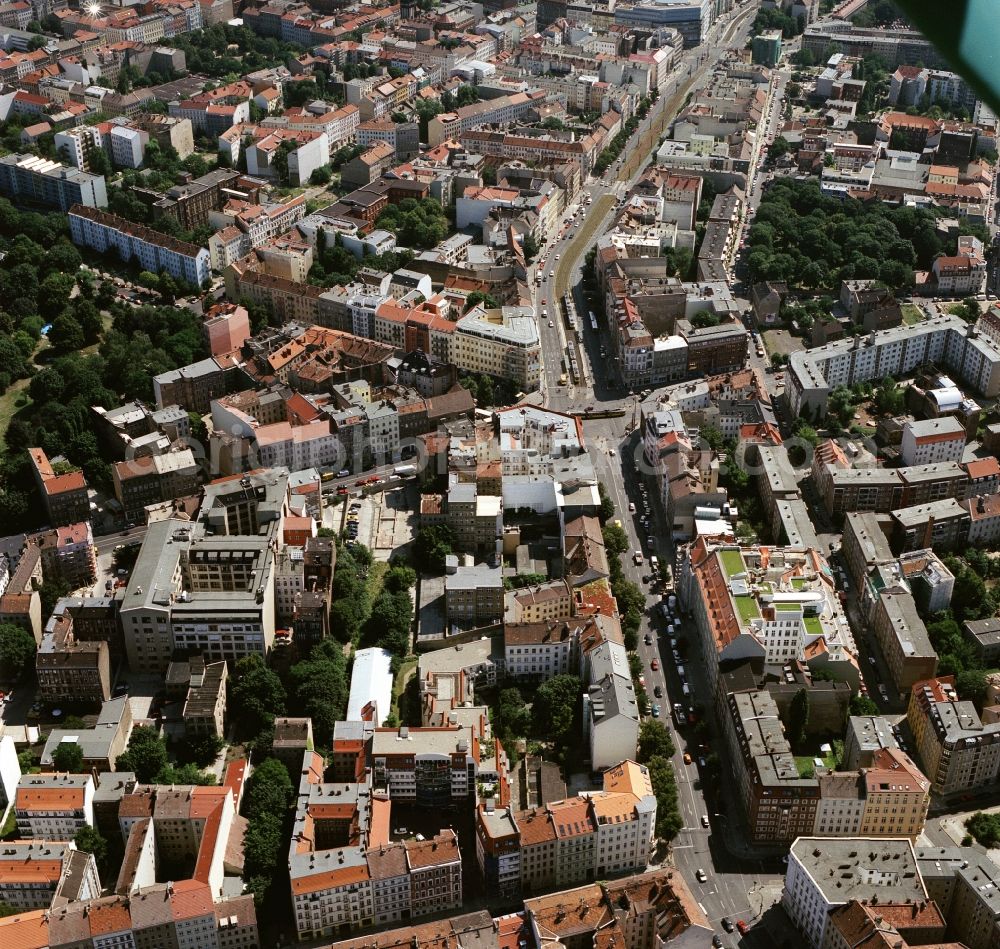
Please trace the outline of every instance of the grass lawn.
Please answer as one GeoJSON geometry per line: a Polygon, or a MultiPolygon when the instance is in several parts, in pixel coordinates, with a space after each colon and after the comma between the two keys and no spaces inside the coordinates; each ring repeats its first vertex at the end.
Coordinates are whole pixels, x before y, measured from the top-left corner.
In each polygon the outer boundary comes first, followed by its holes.
{"type": "Polygon", "coordinates": [[[384,561],[376,561],[373,562],[368,574],[367,582],[372,603],[382,591],[385,576],[389,569],[389,563],[384,561]]]}
{"type": "Polygon", "coordinates": [[[910,303],[906,303],[901,306],[903,321],[904,325],[913,325],[923,320],[927,317],[918,305],[910,303]]]}
{"type": "Polygon", "coordinates": [[[833,770],[837,765],[836,757],[832,754],[824,756],[818,754],[814,756],[807,755],[805,756],[795,756],[795,761],[800,777],[815,773],[814,758],[820,758],[828,769],[833,770]]]}
{"type": "Polygon", "coordinates": [[[30,406],[31,400],[27,390],[30,380],[26,378],[15,381],[0,397],[0,442],[5,439],[7,430],[14,416],[20,411],[30,406]],[[22,393],[26,404],[20,407],[17,403],[22,393]]]}
{"type": "Polygon", "coordinates": [[[757,604],[754,598],[750,596],[738,596],[734,598],[736,606],[742,622],[745,624],[754,619],[759,618],[760,614],[757,604]]]}
{"type": "Polygon", "coordinates": [[[746,569],[741,553],[737,550],[728,549],[722,551],[720,555],[723,567],[727,574],[727,578],[731,578],[737,574],[744,573],[746,569]]]}
{"type": "Polygon", "coordinates": [[[410,678],[416,671],[418,660],[414,658],[401,663],[395,678],[393,688],[391,714],[396,715],[399,721],[403,721],[399,709],[399,703],[400,697],[403,693],[410,678]]]}
{"type": "Polygon", "coordinates": [[[803,620],[807,633],[814,636],[819,636],[823,634],[823,628],[819,617],[813,616],[808,616],[803,620]]]}

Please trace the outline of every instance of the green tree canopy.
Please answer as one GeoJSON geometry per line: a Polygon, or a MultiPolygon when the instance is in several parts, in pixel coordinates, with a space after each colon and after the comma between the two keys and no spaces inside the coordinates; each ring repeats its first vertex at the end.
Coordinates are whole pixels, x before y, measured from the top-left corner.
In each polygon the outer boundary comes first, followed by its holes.
{"type": "Polygon", "coordinates": [[[33,635],[22,627],[8,623],[0,623],[0,673],[5,679],[17,681],[21,679],[29,668],[33,666],[36,650],[36,645],[33,635]]]}
{"type": "Polygon", "coordinates": [[[54,768],[59,772],[81,773],[83,769],[83,752],[77,741],[61,741],[53,750],[51,756],[54,768]]]}
{"type": "Polygon", "coordinates": [[[126,751],[117,757],[116,766],[117,771],[135,771],[139,782],[150,783],[168,763],[167,749],[164,741],[155,728],[150,726],[138,726],[133,729],[126,751]]]}
{"type": "Polygon", "coordinates": [[[638,761],[644,763],[655,757],[667,759],[672,758],[676,750],[669,729],[661,722],[655,719],[645,719],[640,726],[638,745],[638,761]]]}
{"type": "Polygon", "coordinates": [[[537,690],[532,710],[536,727],[539,733],[547,736],[558,745],[565,745],[571,738],[576,712],[581,703],[582,688],[580,679],[575,675],[562,674],[545,681],[537,690]]]}
{"type": "Polygon", "coordinates": [[[265,660],[260,655],[252,654],[243,658],[236,664],[234,679],[230,687],[230,699],[236,720],[242,733],[249,737],[255,736],[273,724],[275,717],[282,715],[286,712],[286,692],[277,674],[267,667],[265,660]]]}

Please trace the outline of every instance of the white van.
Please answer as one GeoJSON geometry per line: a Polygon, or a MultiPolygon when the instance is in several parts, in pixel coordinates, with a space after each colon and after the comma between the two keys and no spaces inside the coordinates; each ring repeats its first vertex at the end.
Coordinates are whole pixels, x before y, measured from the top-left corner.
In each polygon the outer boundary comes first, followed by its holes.
{"type": "Polygon", "coordinates": [[[686,681],[682,683],[682,692],[685,697],[690,697],[690,689],[688,684],[686,681]]]}

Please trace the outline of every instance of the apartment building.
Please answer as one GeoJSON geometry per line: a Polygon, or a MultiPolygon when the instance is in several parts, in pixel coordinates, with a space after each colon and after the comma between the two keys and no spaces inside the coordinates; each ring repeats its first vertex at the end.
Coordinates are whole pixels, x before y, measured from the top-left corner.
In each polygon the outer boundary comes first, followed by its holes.
{"type": "Polygon", "coordinates": [[[72,639],[48,643],[52,648],[46,649],[46,637],[36,655],[35,662],[39,693],[43,701],[53,705],[64,702],[86,704],[103,703],[109,699],[111,690],[109,649],[107,642],[79,642],[72,639]]]}
{"type": "Polygon", "coordinates": [[[477,859],[488,885],[514,898],[523,892],[537,892],[551,888],[563,888],[579,881],[645,870],[655,834],[656,802],[646,767],[628,759],[603,772],[603,790],[583,793],[578,797],[553,802],[523,811],[484,803],[476,812],[477,859]]]}
{"type": "Polygon", "coordinates": [[[512,124],[546,97],[543,91],[537,90],[530,93],[519,92],[512,95],[485,99],[433,117],[428,124],[428,144],[433,148],[450,139],[457,139],[465,132],[490,126],[500,126],[512,124]]]}
{"type": "Polygon", "coordinates": [[[916,849],[918,872],[928,894],[948,921],[948,936],[969,949],[993,949],[1000,938],[1000,874],[990,857],[973,847],[923,847],[916,849]]]}
{"type": "Polygon", "coordinates": [[[509,380],[525,392],[535,391],[539,387],[541,354],[537,323],[529,307],[504,307],[494,310],[475,309],[457,321],[451,344],[450,360],[461,370],[486,374],[509,380]]]}
{"type": "Polygon", "coordinates": [[[200,478],[200,469],[191,449],[185,448],[163,454],[138,457],[115,463],[112,467],[112,473],[115,495],[123,509],[127,520],[131,523],[144,521],[145,507],[163,501],[168,501],[196,493],[200,478]]]}
{"type": "Polygon", "coordinates": [[[947,462],[961,462],[966,444],[966,430],[958,419],[951,415],[920,421],[907,421],[903,428],[900,455],[903,465],[908,466],[947,462]]]}
{"type": "Polygon", "coordinates": [[[907,692],[916,682],[934,675],[937,670],[938,659],[914,599],[906,586],[900,589],[894,585],[878,591],[871,616],[872,628],[888,665],[893,684],[899,693],[907,692]]]}
{"type": "Polygon", "coordinates": [[[818,456],[812,466],[818,489],[828,514],[838,520],[850,511],[873,511],[879,513],[888,513],[899,509],[951,498],[964,499],[969,474],[957,462],[942,462],[898,468],[869,468],[853,469],[840,460],[825,464],[818,456]]]}
{"type": "Polygon", "coordinates": [[[947,926],[939,908],[934,901],[922,901],[918,903],[884,903],[872,900],[854,900],[832,911],[825,931],[823,949],[851,949],[859,946],[908,948],[909,946],[939,944],[957,949],[959,944],[944,942],[947,926]]]}
{"type": "Polygon", "coordinates": [[[299,940],[346,934],[357,927],[391,923],[462,905],[462,871],[456,835],[448,829],[427,840],[390,841],[391,800],[364,783],[323,784],[323,758],[309,750],[303,755],[294,829],[288,854],[293,908],[299,940]]]}
{"type": "Polygon", "coordinates": [[[812,668],[821,665],[836,677],[857,687],[859,680],[857,649],[848,622],[829,577],[822,554],[812,548],[737,548],[700,539],[691,546],[680,579],[681,601],[692,610],[702,638],[702,654],[719,659],[708,663],[713,689],[718,675],[718,661],[756,659],[781,665],[798,660],[812,668]]]}
{"type": "Polygon", "coordinates": [[[0,157],[0,194],[18,201],[40,204],[66,212],[75,206],[98,208],[107,206],[106,182],[103,176],[95,175],[34,155],[11,154],[0,157]]]}
{"type": "MultiPolygon", "coordinates": [[[[238,171],[225,168],[217,168],[201,176],[185,181],[166,190],[161,198],[153,204],[154,219],[167,218],[174,220],[185,230],[195,230],[198,226],[208,223],[211,211],[220,209],[228,199],[233,197],[245,199],[256,193],[256,186],[242,178],[238,171]]],[[[181,118],[180,123],[189,121],[181,118]]]]}
{"type": "Polygon", "coordinates": [[[460,627],[471,627],[498,623],[504,616],[504,587],[501,567],[482,563],[471,566],[458,566],[454,573],[445,576],[445,610],[448,623],[460,627]]]}
{"type": "Polygon", "coordinates": [[[475,782],[481,755],[479,729],[471,726],[456,725],[439,728],[375,728],[370,751],[373,790],[383,792],[391,799],[409,800],[426,807],[442,806],[466,800],[475,793],[475,782]]]}
{"type": "Polygon", "coordinates": [[[636,695],[625,651],[618,643],[607,642],[595,649],[589,657],[589,685],[583,696],[583,719],[588,739],[592,771],[601,771],[635,755],[639,733],[640,719],[636,695]]]}
{"type": "Polygon", "coordinates": [[[60,527],[90,520],[90,507],[87,484],[82,472],[76,469],[57,474],[53,468],[45,452],[40,448],[29,448],[29,455],[32,465],[32,473],[45,507],[48,520],[53,526],[60,527]]]}
{"type": "Polygon", "coordinates": [[[504,654],[507,675],[514,679],[523,680],[545,681],[557,675],[575,672],[577,668],[580,634],[590,619],[566,617],[528,622],[505,622],[504,627],[504,654]]]}
{"type": "Polygon", "coordinates": [[[820,801],[820,788],[815,777],[804,778],[800,776],[773,699],[766,691],[730,693],[725,702],[722,718],[723,729],[736,776],[738,796],[751,840],[768,845],[776,845],[813,832],[820,801]]]}
{"type": "Polygon", "coordinates": [[[115,247],[124,261],[129,261],[135,258],[143,269],[155,273],[165,272],[174,278],[199,288],[210,278],[210,256],[207,249],[168,237],[142,225],[137,225],[115,215],[76,203],[69,210],[70,236],[75,244],[104,253],[115,247]]]}
{"type": "Polygon", "coordinates": [[[990,785],[995,782],[1000,771],[1000,723],[984,724],[972,702],[959,700],[954,689],[954,677],[940,677],[914,683],[907,711],[907,721],[914,737],[917,752],[925,772],[931,780],[934,793],[945,797],[990,785]]]}
{"type": "Polygon", "coordinates": [[[1000,492],[969,498],[960,502],[969,515],[967,540],[970,545],[989,548],[994,546],[1000,538],[1000,492]]]}
{"type": "Polygon", "coordinates": [[[948,314],[923,321],[914,326],[902,326],[871,333],[864,339],[859,337],[837,341],[794,354],[790,357],[786,380],[786,392],[792,414],[825,414],[828,396],[836,386],[888,377],[903,378],[911,374],[920,366],[929,363],[954,374],[978,392],[989,397],[1000,394],[1000,351],[992,341],[978,333],[958,317],[948,314]]]}
{"type": "Polygon", "coordinates": [[[94,780],[89,774],[54,774],[24,774],[18,782],[13,802],[18,830],[21,837],[45,840],[72,840],[78,830],[85,826],[93,826],[93,814],[94,780]]]}
{"type": "Polygon", "coordinates": [[[225,662],[206,663],[201,656],[191,656],[188,660],[171,662],[167,669],[165,680],[168,699],[182,701],[182,716],[186,737],[193,738],[206,735],[213,735],[221,738],[225,736],[226,686],[228,678],[228,668],[225,662]]]}
{"type": "Polygon", "coordinates": [[[865,837],[905,837],[915,840],[923,831],[930,798],[930,782],[907,754],[897,749],[881,749],[873,753],[871,768],[861,770],[865,793],[865,805],[861,820],[859,835],[865,837]]]}
{"type": "Polygon", "coordinates": [[[227,393],[238,376],[241,380],[247,377],[236,370],[233,362],[222,357],[209,357],[199,361],[153,377],[153,386],[156,403],[159,408],[173,404],[181,405],[185,410],[204,414],[210,412],[212,400],[227,393]]]}
{"type": "Polygon", "coordinates": [[[846,770],[852,771],[871,766],[876,752],[885,749],[898,749],[899,744],[890,720],[880,716],[850,716],[848,720],[843,757],[843,763],[846,770]]]}
{"type": "Polygon", "coordinates": [[[99,128],[95,126],[85,125],[62,130],[55,133],[53,142],[56,154],[80,171],[90,172],[90,156],[96,150],[104,151],[103,137],[99,128]]]}
{"type": "Polygon", "coordinates": [[[97,555],[90,521],[86,520],[34,534],[32,539],[41,552],[43,570],[46,576],[59,575],[74,589],[94,583],[97,578],[97,555]]]}
{"type": "Polygon", "coordinates": [[[92,899],[101,896],[101,885],[94,855],[77,850],[72,842],[37,840],[25,841],[6,841],[0,849],[0,900],[19,911],[39,909],[46,910],[57,900],[61,902],[92,899]]]}
{"type": "Polygon", "coordinates": [[[175,946],[179,949],[261,949],[253,900],[250,894],[221,899],[214,903],[210,886],[202,881],[188,879],[171,883],[156,883],[138,888],[126,894],[64,904],[46,913],[47,945],[53,949],[74,949],[81,946],[175,946]]]}
{"type": "Polygon", "coordinates": [[[906,839],[866,838],[858,836],[836,839],[801,836],[791,844],[782,896],[782,905],[807,946],[818,949],[824,946],[831,912],[854,900],[877,899],[879,903],[921,903],[929,898],[918,871],[917,859],[912,842],[906,839]]]}
{"type": "Polygon", "coordinates": [[[932,263],[931,273],[937,285],[937,290],[939,294],[962,296],[979,294],[985,292],[988,271],[983,243],[973,236],[959,236],[958,254],[952,256],[944,255],[936,257],[932,263]]]}
{"type": "Polygon", "coordinates": [[[856,770],[833,772],[822,771],[818,775],[819,797],[813,834],[822,837],[907,837],[914,840],[922,833],[930,800],[930,782],[908,756],[898,749],[877,748],[870,756],[870,765],[856,770]]]}

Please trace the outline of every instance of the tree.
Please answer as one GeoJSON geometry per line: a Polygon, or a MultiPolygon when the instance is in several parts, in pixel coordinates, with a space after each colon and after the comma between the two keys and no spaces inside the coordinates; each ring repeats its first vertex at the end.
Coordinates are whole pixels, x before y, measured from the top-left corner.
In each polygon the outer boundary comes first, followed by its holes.
{"type": "Polygon", "coordinates": [[[712,451],[717,452],[721,451],[724,447],[725,443],[725,438],[722,432],[717,426],[710,424],[706,424],[699,428],[699,435],[712,451]]]}
{"type": "Polygon", "coordinates": [[[205,768],[215,761],[225,745],[224,739],[213,733],[207,733],[202,735],[189,738],[185,740],[185,754],[190,757],[195,764],[205,768]]]}
{"type": "Polygon", "coordinates": [[[78,351],[84,347],[86,342],[83,329],[76,317],[67,311],[54,316],[48,336],[49,340],[56,349],[68,353],[78,351]]]}
{"type": "Polygon", "coordinates": [[[288,808],[294,789],[286,766],[276,758],[266,758],[253,769],[247,783],[245,798],[243,804],[243,812],[249,821],[259,817],[272,818],[279,815],[288,808]]]}
{"type": "Polygon", "coordinates": [[[977,812],[966,820],[965,825],[977,842],[988,849],[996,848],[1000,843],[1000,814],[991,814],[983,812],[977,812]]]}
{"type": "Polygon", "coordinates": [[[668,841],[674,839],[685,824],[679,808],[679,800],[675,777],[670,760],[661,756],[654,756],[646,763],[657,804],[656,832],[659,837],[668,841]]]}
{"type": "Polygon", "coordinates": [[[981,708],[987,692],[987,679],[985,671],[979,668],[964,669],[956,675],[955,684],[956,691],[960,699],[973,702],[977,707],[981,708]]]}
{"type": "Polygon", "coordinates": [[[385,576],[383,583],[384,588],[390,592],[400,592],[407,591],[413,587],[416,583],[416,572],[410,567],[405,564],[399,563],[392,566],[385,576]]]}
{"type": "Polygon", "coordinates": [[[581,702],[581,680],[576,676],[564,673],[546,681],[538,688],[533,705],[533,715],[537,731],[559,746],[565,746],[571,735],[576,711],[581,702]]]}
{"type": "Polygon", "coordinates": [[[289,671],[288,679],[291,702],[296,713],[311,718],[317,742],[326,746],[331,742],[335,723],[343,718],[346,708],[349,689],[346,662],[342,649],[335,641],[326,640],[315,647],[307,660],[295,664],[289,671]]]}
{"type": "Polygon", "coordinates": [[[254,893],[255,901],[259,906],[263,901],[275,875],[284,841],[283,825],[293,793],[293,787],[287,770],[283,763],[274,758],[266,758],[255,767],[249,777],[243,803],[243,811],[248,823],[244,838],[245,876],[249,890],[254,893]]]}
{"type": "Polygon", "coordinates": [[[672,758],[676,750],[669,729],[662,723],[655,719],[646,719],[641,723],[638,742],[638,760],[642,763],[648,762],[652,758],[658,756],[667,759],[672,758]]]}
{"type": "Polygon", "coordinates": [[[849,714],[853,716],[872,716],[881,714],[875,702],[866,695],[860,694],[853,695],[849,704],[849,714]]]}
{"type": "Polygon", "coordinates": [[[493,722],[494,730],[510,755],[516,740],[528,737],[532,723],[532,716],[518,688],[511,687],[501,690],[497,700],[493,722]]]}
{"type": "Polygon", "coordinates": [[[441,574],[444,570],[446,557],[454,551],[454,536],[450,527],[442,524],[422,527],[418,533],[414,547],[414,551],[417,563],[422,569],[426,569],[430,572],[441,574]]]}
{"type": "Polygon", "coordinates": [[[598,486],[600,501],[600,518],[602,522],[605,522],[614,516],[615,512],[615,507],[614,503],[609,496],[603,483],[599,481],[598,486]]]}
{"type": "Polygon", "coordinates": [[[606,550],[611,554],[615,555],[623,553],[629,549],[629,540],[624,528],[616,524],[606,524],[602,530],[602,534],[606,550]]]}
{"type": "Polygon", "coordinates": [[[81,773],[83,769],[83,752],[78,742],[63,740],[53,750],[51,756],[53,765],[58,772],[81,773]]]}
{"type": "Polygon", "coordinates": [[[107,858],[108,846],[106,839],[93,827],[85,825],[78,830],[74,837],[74,844],[79,851],[89,853],[93,855],[98,865],[102,866],[107,858]]]}
{"type": "Polygon", "coordinates": [[[274,718],[286,712],[286,693],[279,676],[267,667],[264,659],[259,654],[252,654],[243,658],[236,664],[234,682],[231,686],[231,701],[240,730],[250,737],[257,735],[265,728],[273,724],[274,718]]]}
{"type": "Polygon", "coordinates": [[[0,623],[0,672],[6,680],[19,681],[34,662],[36,647],[34,637],[22,627],[7,623],[0,623]]]}
{"type": "Polygon", "coordinates": [[[769,149],[769,156],[772,160],[776,160],[787,154],[791,149],[791,145],[789,141],[780,135],[775,137],[769,149]]]}
{"type": "Polygon", "coordinates": [[[116,759],[116,771],[134,771],[139,781],[146,783],[151,782],[169,762],[165,742],[156,729],[150,726],[138,726],[133,729],[126,751],[116,759]]]}
{"type": "Polygon", "coordinates": [[[326,185],[330,183],[332,177],[332,173],[329,165],[324,165],[313,170],[310,176],[309,183],[313,185],[326,185]]]}
{"type": "Polygon", "coordinates": [[[798,690],[792,698],[789,714],[789,741],[793,746],[801,744],[805,739],[809,716],[809,696],[807,690],[803,688],[798,690]]]}

